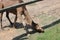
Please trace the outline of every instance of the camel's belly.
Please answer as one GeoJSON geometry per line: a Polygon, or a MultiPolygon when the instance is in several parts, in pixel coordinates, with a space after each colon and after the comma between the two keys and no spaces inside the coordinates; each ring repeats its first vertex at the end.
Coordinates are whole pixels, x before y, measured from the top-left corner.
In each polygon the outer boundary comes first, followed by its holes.
{"type": "MultiPolygon", "coordinates": [[[[6,7],[19,3],[19,0],[3,0],[2,2],[4,6],[5,7],[6,7]]],[[[20,0],[20,2],[21,2],[21,1],[20,0]]]]}
{"type": "Polygon", "coordinates": [[[0,10],[2,7],[2,3],[0,1],[0,10]]]}
{"type": "Polygon", "coordinates": [[[7,7],[18,3],[18,1],[4,1],[6,2],[3,1],[4,8],[5,7],[7,7]]]}

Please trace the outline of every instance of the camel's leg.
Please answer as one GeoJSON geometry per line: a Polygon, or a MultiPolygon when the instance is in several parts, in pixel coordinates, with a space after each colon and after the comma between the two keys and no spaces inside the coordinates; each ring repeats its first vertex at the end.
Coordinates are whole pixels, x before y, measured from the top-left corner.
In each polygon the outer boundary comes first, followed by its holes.
{"type": "Polygon", "coordinates": [[[17,26],[15,25],[17,20],[17,11],[15,11],[14,14],[16,15],[15,18],[14,22],[13,27],[14,28],[17,26]]]}
{"type": "Polygon", "coordinates": [[[6,11],[6,16],[12,26],[13,24],[10,19],[9,17],[9,13],[10,12],[6,11]]]}
{"type": "Polygon", "coordinates": [[[23,13],[23,9],[24,8],[21,7],[17,8],[17,16],[19,19],[19,23],[23,23],[24,27],[24,30],[26,25],[26,24],[24,20],[23,13]]]}
{"type": "Polygon", "coordinates": [[[21,9],[23,8],[19,7],[21,8],[17,8],[17,16],[19,19],[19,23],[22,23],[23,19],[22,21],[22,13],[21,9]]]}
{"type": "Polygon", "coordinates": [[[0,30],[1,28],[1,12],[0,14],[0,30]]]}
{"type": "Polygon", "coordinates": [[[24,6],[24,15],[26,20],[29,25],[32,25],[32,21],[33,21],[30,16],[26,8],[24,6]]]}
{"type": "Polygon", "coordinates": [[[18,16],[21,21],[22,25],[23,23],[24,29],[25,30],[26,30],[27,35],[28,33],[29,32],[27,26],[26,28],[26,23],[25,18],[23,14],[24,14],[24,10],[23,7],[21,7],[17,9],[18,11],[17,12],[18,16]]]}
{"type": "Polygon", "coordinates": [[[3,13],[0,13],[0,16],[1,28],[3,31],[2,22],[3,13]]]}
{"type": "Polygon", "coordinates": [[[27,11],[27,15],[24,9],[24,7],[22,7],[23,11],[22,9],[22,14],[23,22],[22,22],[24,26],[24,30],[25,29],[27,34],[25,35],[29,36],[30,35],[29,32],[27,25],[28,27],[27,22],[27,20],[29,24],[31,21],[31,19],[29,19],[28,15],[29,16],[27,11]],[[25,13],[24,14],[24,12],[25,12],[25,13]]]}
{"type": "Polygon", "coordinates": [[[17,9],[17,15],[19,19],[19,22],[22,23],[23,23],[24,27],[24,29],[26,25],[24,20],[23,9],[24,8],[20,7],[18,8],[17,9]]]}
{"type": "Polygon", "coordinates": [[[0,14],[0,30],[2,26],[1,23],[1,12],[0,14]]]}
{"type": "MultiPolygon", "coordinates": [[[[4,13],[0,12],[0,29],[4,29],[2,27],[2,18],[3,14],[4,13]]],[[[2,2],[0,0],[0,9],[2,9],[2,2]]]]}
{"type": "MultiPolygon", "coordinates": [[[[24,16],[25,15],[22,15],[23,21],[22,22],[24,26],[24,31],[25,29],[27,34],[25,35],[30,36],[28,28],[28,25],[26,24],[27,22],[24,16]]],[[[23,12],[22,11],[22,13],[23,13],[23,12]]]]}

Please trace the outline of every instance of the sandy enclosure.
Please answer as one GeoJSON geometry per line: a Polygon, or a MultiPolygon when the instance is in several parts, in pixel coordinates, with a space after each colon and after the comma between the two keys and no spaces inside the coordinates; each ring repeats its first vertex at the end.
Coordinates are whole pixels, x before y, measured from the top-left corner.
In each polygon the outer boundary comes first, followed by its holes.
{"type": "MultiPolygon", "coordinates": [[[[26,7],[31,17],[36,23],[38,23],[40,26],[44,26],[44,25],[50,24],[52,22],[56,20],[60,19],[60,0],[43,0],[43,1],[35,3],[28,5],[26,7]]],[[[9,27],[5,28],[6,30],[5,31],[0,31],[0,40],[12,40],[14,38],[25,33],[25,30],[23,28],[19,28],[19,29],[13,29],[13,28],[9,28],[9,27]],[[10,29],[8,30],[8,29],[10,29]]],[[[5,14],[5,11],[3,16],[3,26],[8,26],[10,24],[9,21],[7,19],[5,14]]],[[[9,16],[12,16],[10,18],[12,20],[12,23],[14,21],[15,15],[11,14],[9,16]]],[[[19,23],[19,17],[17,21],[19,23]]],[[[26,2],[26,0],[24,0],[26,2]]],[[[29,40],[28,38],[27,40],[29,40]]],[[[20,39],[22,39],[20,38],[20,39]]],[[[28,1],[28,0],[27,0],[28,1]]]]}

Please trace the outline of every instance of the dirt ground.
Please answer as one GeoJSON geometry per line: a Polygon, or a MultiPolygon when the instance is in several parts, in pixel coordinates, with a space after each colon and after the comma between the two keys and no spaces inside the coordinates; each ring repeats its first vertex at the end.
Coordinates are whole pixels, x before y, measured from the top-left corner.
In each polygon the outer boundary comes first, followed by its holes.
{"type": "MultiPolygon", "coordinates": [[[[32,19],[33,20],[35,20],[33,21],[37,23],[41,26],[48,25],[49,24],[56,20],[60,19],[60,0],[44,0],[42,1],[28,5],[26,7],[32,19]]],[[[5,13],[4,12],[3,19],[3,26],[8,26],[8,27],[4,28],[6,30],[1,31],[0,29],[0,40],[30,40],[28,36],[27,38],[24,34],[25,32],[26,34],[26,32],[23,27],[15,29],[16,28],[10,28],[9,29],[9,24],[10,24],[6,17],[5,13]]],[[[11,14],[9,15],[12,22],[14,21],[15,15],[11,14]]],[[[19,19],[18,17],[17,24],[20,25],[19,23],[19,19]]]]}

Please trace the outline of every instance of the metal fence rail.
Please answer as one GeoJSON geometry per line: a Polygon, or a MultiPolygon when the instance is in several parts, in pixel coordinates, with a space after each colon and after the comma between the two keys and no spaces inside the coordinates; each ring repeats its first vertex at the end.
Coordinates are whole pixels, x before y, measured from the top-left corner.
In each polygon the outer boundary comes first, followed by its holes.
{"type": "Polygon", "coordinates": [[[19,7],[30,4],[40,1],[42,0],[35,0],[33,1],[27,2],[15,4],[11,6],[10,6],[0,9],[0,12],[3,12],[7,10],[11,10],[11,9],[19,7]]]}

